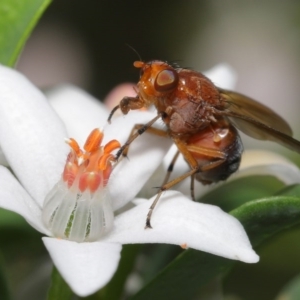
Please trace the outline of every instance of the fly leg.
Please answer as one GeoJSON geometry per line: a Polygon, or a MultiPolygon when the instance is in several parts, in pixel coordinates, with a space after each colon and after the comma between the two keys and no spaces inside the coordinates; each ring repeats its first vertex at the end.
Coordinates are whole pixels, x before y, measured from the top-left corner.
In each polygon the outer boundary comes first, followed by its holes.
{"type": "MultiPolygon", "coordinates": [[[[167,132],[163,130],[152,127],[148,127],[146,130],[142,129],[146,126],[143,124],[135,124],[130,134],[127,143],[131,138],[132,136],[140,130],[142,131],[142,133],[138,135],[140,135],[144,132],[147,131],[148,133],[162,137],[169,137],[168,132],[167,132]]],[[[129,150],[129,145],[126,146],[121,155],[126,158],[129,150]]],[[[131,140],[130,144],[132,142],[131,140]]]]}
{"type": "MultiPolygon", "coordinates": [[[[152,228],[151,223],[151,217],[154,209],[162,193],[180,182],[186,178],[191,176],[194,182],[194,175],[199,172],[203,172],[214,168],[218,166],[224,162],[226,158],[224,152],[217,150],[213,149],[203,148],[199,146],[193,146],[193,152],[197,151],[196,152],[200,154],[205,155],[209,157],[217,158],[217,160],[212,162],[208,160],[208,163],[200,167],[197,162],[191,153],[188,146],[184,142],[179,139],[173,138],[175,143],[178,148],[178,152],[180,152],[191,167],[191,170],[184,174],[174,179],[160,187],[157,195],[149,209],[149,211],[147,215],[145,229],[152,228]]],[[[194,184],[191,182],[192,189],[194,184]]],[[[194,195],[191,196],[194,197],[194,195]]]]}
{"type": "Polygon", "coordinates": [[[197,169],[193,169],[179,177],[167,183],[160,187],[159,191],[157,195],[149,209],[149,211],[147,215],[145,229],[150,228],[152,228],[151,223],[151,217],[154,209],[156,205],[159,200],[162,193],[186,178],[192,175],[198,171],[197,169]]]}
{"type": "Polygon", "coordinates": [[[163,185],[167,183],[168,182],[172,172],[173,172],[173,169],[177,159],[180,153],[181,152],[177,151],[174,156],[171,162],[168,167],[166,175],[162,184],[163,185]]]}
{"type": "Polygon", "coordinates": [[[143,125],[138,124],[134,126],[128,139],[117,152],[116,157],[117,161],[119,159],[121,155],[126,156],[127,156],[128,148],[131,143],[139,136],[143,134],[146,131],[150,133],[155,134],[159,136],[167,137],[169,136],[167,132],[162,130],[151,127],[160,117],[161,119],[161,114],[158,114],[158,115],[147,123],[143,125]]]}
{"type": "Polygon", "coordinates": [[[123,112],[122,113],[126,115],[130,110],[134,110],[143,108],[145,105],[144,100],[138,96],[134,97],[129,97],[125,96],[120,102],[119,105],[115,106],[110,113],[107,121],[109,122],[107,123],[111,123],[111,120],[115,112],[119,109],[123,112]]]}
{"type": "Polygon", "coordinates": [[[191,174],[191,178],[190,189],[191,199],[194,201],[196,201],[195,197],[194,186],[195,178],[195,174],[193,174],[192,176],[191,174]]]}

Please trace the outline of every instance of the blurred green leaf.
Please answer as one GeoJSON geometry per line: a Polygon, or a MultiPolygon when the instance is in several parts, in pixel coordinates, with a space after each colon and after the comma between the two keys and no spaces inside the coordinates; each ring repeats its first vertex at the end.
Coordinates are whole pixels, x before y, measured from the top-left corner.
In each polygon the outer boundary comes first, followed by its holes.
{"type": "Polygon", "coordinates": [[[154,244],[150,245],[145,243],[144,250],[144,261],[140,265],[139,273],[144,282],[148,282],[153,279],[157,275],[158,271],[162,270],[167,264],[172,262],[183,250],[179,247],[174,245],[158,244],[154,244]]]}
{"type": "Polygon", "coordinates": [[[267,197],[272,196],[286,186],[276,178],[272,176],[247,176],[249,177],[240,178],[236,179],[218,187],[205,195],[201,198],[200,202],[212,204],[217,205],[226,211],[230,211],[244,204],[249,201],[253,200],[267,197]]]}
{"type": "Polygon", "coordinates": [[[19,55],[27,39],[41,16],[52,0],[1,0],[0,5],[0,63],[9,66],[13,66],[16,62],[19,55]]]}
{"type": "Polygon", "coordinates": [[[300,222],[300,198],[291,196],[276,196],[268,198],[249,202],[242,206],[232,211],[232,215],[236,217],[243,225],[253,246],[256,246],[269,237],[284,229],[288,228],[295,225],[300,222]]]}
{"type": "Polygon", "coordinates": [[[26,230],[31,230],[32,228],[25,220],[23,217],[16,213],[11,211],[0,208],[0,230],[7,229],[19,230],[18,229],[25,231],[26,230]]]}
{"type": "Polygon", "coordinates": [[[293,184],[295,185],[291,185],[284,188],[277,193],[278,195],[282,195],[291,196],[300,197],[300,184],[293,184]]]}
{"type": "Polygon", "coordinates": [[[276,300],[299,300],[300,298],[300,276],[298,276],[292,280],[289,284],[287,284],[275,299],[276,300]]]}
{"type": "Polygon", "coordinates": [[[53,267],[52,275],[51,280],[51,284],[47,299],[50,300],[55,300],[62,299],[64,300],[73,299],[71,298],[73,294],[70,288],[61,276],[55,267],[53,267]]]}
{"type": "MultiPolygon", "coordinates": [[[[170,264],[152,281],[131,299],[137,300],[141,299],[145,300],[150,299],[194,299],[201,288],[218,275],[223,274],[237,262],[202,252],[190,249],[184,252],[180,255],[170,264]]],[[[249,202],[230,212],[242,223],[250,238],[252,245],[256,246],[273,235],[282,230],[300,223],[300,198],[288,196],[277,196],[249,202]]]]}
{"type": "Polygon", "coordinates": [[[117,270],[113,277],[110,281],[103,289],[98,292],[101,297],[98,299],[117,300],[122,298],[124,285],[128,277],[134,266],[135,262],[136,256],[139,252],[142,246],[138,244],[132,245],[124,245],[122,251],[121,255],[121,259],[117,270]]]}
{"type": "Polygon", "coordinates": [[[2,255],[0,255],[0,299],[3,300],[7,300],[11,299],[8,285],[6,271],[5,273],[4,260],[2,259],[2,255]]]}

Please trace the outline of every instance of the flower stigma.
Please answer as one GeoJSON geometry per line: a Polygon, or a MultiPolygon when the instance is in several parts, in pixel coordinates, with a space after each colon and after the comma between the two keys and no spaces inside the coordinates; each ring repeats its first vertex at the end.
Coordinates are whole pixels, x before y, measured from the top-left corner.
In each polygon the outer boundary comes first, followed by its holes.
{"type": "Polygon", "coordinates": [[[66,163],[61,178],[47,195],[44,202],[42,214],[42,218],[45,225],[52,233],[54,237],[80,242],[90,242],[98,240],[112,228],[114,217],[113,211],[109,194],[106,187],[113,168],[113,164],[116,160],[114,155],[110,153],[121,146],[117,140],[112,140],[102,147],[101,144],[103,137],[103,132],[97,128],[91,132],[86,141],[82,150],[74,138],[66,139],[66,143],[70,146],[71,149],[67,157],[66,163]]]}

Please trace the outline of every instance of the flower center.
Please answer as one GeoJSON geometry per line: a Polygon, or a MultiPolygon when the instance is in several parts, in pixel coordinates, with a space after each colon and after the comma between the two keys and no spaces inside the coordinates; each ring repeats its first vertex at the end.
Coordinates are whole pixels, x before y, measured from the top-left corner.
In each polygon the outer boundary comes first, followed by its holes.
{"type": "Polygon", "coordinates": [[[104,135],[99,129],[94,129],[88,137],[82,150],[74,139],[65,139],[71,149],[69,154],[60,180],[52,189],[45,198],[42,215],[43,222],[55,237],[72,240],[78,242],[84,242],[97,240],[111,229],[113,222],[113,212],[110,199],[106,187],[111,173],[113,169],[112,163],[115,162],[115,157],[111,152],[120,147],[120,143],[116,140],[112,140],[104,146],[100,146],[104,135]]]}

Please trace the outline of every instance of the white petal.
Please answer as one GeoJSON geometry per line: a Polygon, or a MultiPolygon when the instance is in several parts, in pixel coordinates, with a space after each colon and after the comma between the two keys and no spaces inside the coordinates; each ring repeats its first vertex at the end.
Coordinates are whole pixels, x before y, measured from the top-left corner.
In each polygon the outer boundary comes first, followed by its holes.
{"type": "MultiPolygon", "coordinates": [[[[123,159],[115,168],[110,178],[108,186],[113,200],[113,206],[114,210],[119,208],[126,204],[128,201],[132,200],[159,165],[171,145],[171,139],[157,136],[146,132],[135,140],[130,146],[128,154],[128,159],[123,159]]],[[[123,144],[128,138],[131,130],[135,124],[144,124],[156,116],[156,113],[144,112],[136,112],[132,111],[127,115],[113,119],[111,125],[107,125],[104,129],[104,140],[107,141],[114,138],[118,140],[123,144]]]]}
{"type": "MultiPolygon", "coordinates": [[[[280,155],[270,151],[260,150],[248,150],[243,153],[240,167],[238,171],[232,175],[225,181],[205,186],[196,181],[195,190],[194,190],[196,199],[199,199],[203,195],[214,189],[231,181],[244,177],[254,175],[271,176],[275,177],[287,185],[298,183],[300,183],[300,171],[297,166],[286,158],[280,155]]],[[[179,158],[174,168],[173,177],[177,177],[183,174],[189,170],[189,168],[183,160],[179,158]]],[[[175,189],[190,197],[190,179],[187,179],[175,186],[175,189]]],[[[165,170],[167,165],[164,159],[165,170]]],[[[170,156],[169,157],[168,161],[170,161],[170,156]]],[[[160,171],[163,173],[166,171],[160,171]]]]}
{"type": "Polygon", "coordinates": [[[95,292],[107,284],[117,269],[120,258],[120,254],[122,246],[116,243],[105,243],[101,242],[83,243],[79,243],[52,238],[43,237],[43,241],[55,265],[62,276],[76,294],[82,297],[87,296],[95,292]]]}
{"type": "Polygon", "coordinates": [[[0,165],[7,166],[8,166],[8,163],[2,150],[0,146],[0,165]]]}
{"type": "Polygon", "coordinates": [[[107,122],[109,111],[101,102],[79,88],[71,85],[63,85],[46,91],[46,95],[51,105],[55,110],[59,116],[65,123],[69,137],[75,138],[80,145],[83,145],[87,137],[94,128],[103,127],[107,122]]]}
{"type": "Polygon", "coordinates": [[[26,219],[27,222],[31,225],[37,230],[45,234],[49,234],[49,232],[42,223],[41,218],[41,210],[33,199],[29,195],[16,179],[10,172],[9,170],[1,166],[0,167],[0,207],[5,209],[10,210],[19,214],[26,219]]]}
{"type": "Polygon", "coordinates": [[[68,148],[63,142],[66,133],[64,125],[50,106],[42,93],[35,87],[21,74],[11,69],[0,66],[0,144],[6,158],[13,170],[24,186],[37,201],[41,204],[46,194],[58,180],[61,173],[68,148]]]}
{"type": "Polygon", "coordinates": [[[260,150],[248,150],[243,154],[240,169],[232,178],[233,179],[253,175],[265,175],[274,176],[287,185],[298,183],[300,183],[300,170],[296,165],[286,158],[280,155],[270,151],[260,150]]]}
{"type": "Polygon", "coordinates": [[[213,83],[219,87],[226,89],[234,89],[236,84],[237,78],[237,74],[233,68],[229,65],[225,63],[220,63],[211,69],[203,73],[207,76],[207,77],[211,79],[213,83]]]}
{"type": "Polygon", "coordinates": [[[162,198],[153,213],[151,222],[153,229],[144,230],[146,215],[153,198],[146,202],[116,217],[114,230],[103,240],[113,242],[119,242],[123,244],[132,243],[163,243],[176,244],[184,248],[192,248],[228,258],[253,263],[257,262],[259,258],[253,250],[246,233],[243,227],[238,220],[223,211],[218,207],[210,205],[198,203],[191,201],[178,192],[168,191],[162,198]]]}

